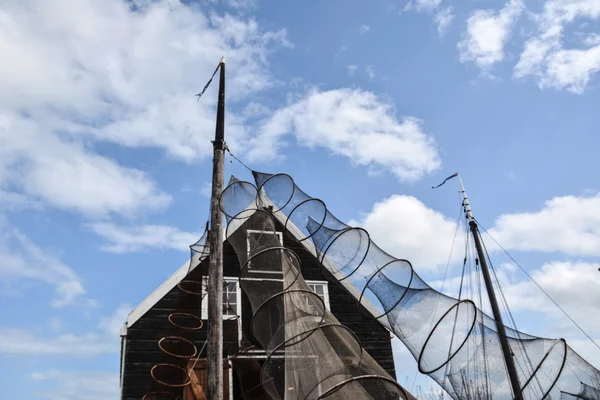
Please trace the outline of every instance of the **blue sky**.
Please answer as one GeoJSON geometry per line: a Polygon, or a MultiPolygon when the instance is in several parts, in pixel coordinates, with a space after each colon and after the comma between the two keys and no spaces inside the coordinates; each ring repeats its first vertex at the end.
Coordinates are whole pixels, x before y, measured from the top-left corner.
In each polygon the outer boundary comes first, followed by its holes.
{"type": "MultiPolygon", "coordinates": [[[[118,397],[119,328],[128,312],[187,260],[188,250],[207,220],[211,148],[215,114],[216,84],[197,102],[193,95],[203,86],[222,54],[228,58],[227,137],[230,150],[258,171],[290,173],[304,191],[323,200],[337,217],[367,227],[376,242],[396,256],[408,258],[428,281],[440,284],[452,242],[459,205],[454,181],[434,192],[429,188],[457,170],[462,173],[477,218],[593,337],[600,340],[600,323],[593,318],[600,303],[600,210],[598,113],[600,57],[600,6],[593,0],[456,1],[452,0],[285,2],[250,0],[173,1],[9,0],[0,5],[0,83],[0,336],[0,397],[15,399],[105,399],[118,397]]],[[[545,336],[571,338],[571,345],[600,367],[600,351],[584,340],[498,251],[493,253],[520,328],[545,336]]],[[[397,351],[398,381],[414,380],[414,365],[399,345],[397,351]]],[[[448,291],[459,275],[457,249],[449,274],[448,291]]],[[[241,165],[227,159],[227,172],[248,178],[241,165]]]]}

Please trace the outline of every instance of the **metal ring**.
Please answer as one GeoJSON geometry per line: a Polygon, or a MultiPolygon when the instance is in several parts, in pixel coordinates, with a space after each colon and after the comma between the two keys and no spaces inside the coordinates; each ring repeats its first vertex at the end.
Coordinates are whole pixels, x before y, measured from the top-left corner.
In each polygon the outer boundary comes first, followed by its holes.
{"type": "MultiPolygon", "coordinates": [[[[257,188],[258,196],[259,199],[261,190],[263,190],[264,186],[272,179],[276,177],[284,176],[289,178],[292,184],[292,190],[289,198],[285,204],[277,209],[272,211],[274,213],[279,212],[289,204],[293,197],[295,192],[296,187],[295,183],[293,179],[290,175],[283,173],[278,173],[270,176],[257,188]]],[[[274,205],[275,205],[272,201],[270,202],[274,205]]],[[[266,197],[266,192],[265,195],[266,197]]]]}
{"type": "Polygon", "coordinates": [[[264,375],[265,369],[269,364],[269,362],[274,354],[280,349],[286,347],[286,342],[292,341],[301,336],[306,335],[302,340],[296,342],[295,344],[299,343],[305,340],[318,330],[322,330],[324,328],[334,327],[338,327],[343,329],[349,333],[355,340],[360,350],[359,358],[362,363],[362,357],[364,349],[360,340],[352,330],[345,326],[341,324],[337,323],[328,323],[312,329],[306,331],[292,337],[286,341],[280,344],[272,350],[265,360],[263,366],[261,367],[260,380],[261,383],[265,382],[264,375]]]}
{"type": "Polygon", "coordinates": [[[311,201],[315,201],[319,202],[323,205],[324,209],[324,213],[323,218],[320,224],[319,223],[319,228],[309,235],[304,237],[303,239],[296,239],[300,242],[304,242],[303,241],[308,239],[318,232],[324,225],[327,215],[327,208],[325,204],[321,199],[315,198],[310,198],[301,202],[293,208],[287,217],[284,225],[284,229],[287,233],[288,230],[287,227],[291,217],[296,210],[297,209],[304,204],[311,201]]]}
{"type": "Polygon", "coordinates": [[[444,367],[447,363],[451,361],[462,348],[466,343],[470,336],[474,328],[477,321],[477,308],[475,304],[472,300],[468,299],[463,299],[454,304],[443,314],[430,332],[419,354],[418,360],[418,370],[422,373],[428,375],[433,373],[444,367]],[[464,340],[461,344],[447,360],[435,369],[428,371],[424,370],[421,365],[422,356],[427,345],[433,334],[439,325],[444,319],[454,308],[459,306],[462,303],[467,303],[471,305],[475,311],[472,324],[464,340]]]}
{"type": "MultiPolygon", "coordinates": [[[[334,237],[334,239],[329,244],[323,252],[321,258],[321,267],[323,268],[325,258],[326,254],[334,243],[343,235],[348,232],[352,230],[363,231],[367,236],[368,242],[364,255],[354,270],[347,275],[340,279],[336,278],[340,282],[348,278],[356,272],[360,267],[363,263],[366,258],[369,251],[371,242],[369,233],[365,229],[358,227],[349,227],[340,231],[340,233],[334,237]]],[[[330,270],[329,272],[333,274],[330,270]]]]}
{"type": "MultiPolygon", "coordinates": [[[[251,328],[254,335],[256,337],[254,326],[256,316],[264,305],[268,303],[275,298],[280,296],[284,296],[289,293],[300,292],[306,293],[317,298],[321,303],[323,311],[324,311],[318,324],[321,324],[327,314],[327,310],[324,302],[322,298],[315,293],[309,290],[303,289],[290,289],[292,290],[283,291],[276,294],[270,297],[266,300],[253,312],[253,316],[251,322],[251,328]]],[[[286,344],[285,348],[286,347],[296,344],[295,342],[290,344],[286,344]]],[[[290,320],[286,322],[291,322],[290,320]]],[[[272,334],[271,338],[274,336],[272,334]]],[[[279,330],[279,326],[277,330],[279,330]]]]}
{"type": "Polygon", "coordinates": [[[397,382],[390,378],[384,376],[378,375],[364,375],[348,379],[337,384],[333,387],[318,397],[317,400],[319,400],[329,396],[339,390],[347,384],[355,381],[372,379],[377,380],[383,380],[393,385],[401,391],[404,396],[404,400],[408,400],[408,395],[404,388],[397,382]]]}
{"type": "Polygon", "coordinates": [[[389,314],[404,298],[408,292],[411,284],[414,277],[414,270],[411,263],[407,260],[403,259],[395,259],[385,264],[372,274],[370,278],[367,281],[360,295],[359,300],[359,309],[361,313],[365,316],[362,305],[362,299],[367,288],[372,279],[381,271],[385,268],[398,261],[407,262],[409,266],[411,273],[409,281],[405,291],[392,307],[391,307],[384,313],[374,318],[377,320],[389,314]]]}
{"type": "Polygon", "coordinates": [[[203,321],[197,316],[189,313],[179,312],[175,312],[170,314],[169,313],[168,319],[171,324],[176,327],[180,329],[187,330],[191,330],[193,331],[202,329],[203,325],[203,321]],[[199,322],[199,326],[195,327],[189,327],[180,325],[177,323],[173,321],[173,317],[177,317],[175,316],[180,316],[191,317],[191,319],[194,319],[199,322]]]}
{"type": "MultiPolygon", "coordinates": [[[[290,284],[290,285],[283,289],[284,291],[288,289],[295,284],[298,279],[301,275],[301,269],[300,264],[301,264],[300,260],[298,256],[295,252],[288,248],[283,246],[277,246],[275,247],[271,247],[263,249],[249,257],[243,265],[240,270],[239,279],[241,287],[243,281],[242,274],[248,269],[249,263],[252,259],[269,251],[282,250],[294,256],[298,263],[298,272],[294,279],[290,284]]],[[[260,271],[256,272],[260,274],[260,271]]],[[[282,275],[284,274],[282,270],[282,275]]]]}
{"type": "Polygon", "coordinates": [[[564,356],[559,370],[555,379],[546,392],[540,400],[545,399],[549,394],[556,384],[561,375],[565,365],[568,351],[567,343],[566,343],[565,339],[561,338],[557,339],[546,353],[530,377],[522,387],[519,394],[522,394],[527,386],[533,379],[542,366],[545,361],[549,356],[552,351],[559,342],[562,342],[564,350],[564,356]]]}
{"type": "MultiPolygon", "coordinates": [[[[258,190],[254,184],[250,182],[246,181],[244,181],[236,180],[236,181],[229,184],[223,190],[219,196],[219,208],[227,218],[236,219],[234,218],[242,212],[239,212],[233,216],[232,216],[225,211],[223,206],[223,202],[224,196],[228,189],[234,186],[235,185],[241,185],[245,184],[249,185],[253,187],[255,192],[254,200],[255,204],[258,197],[258,190]]],[[[244,209],[245,210],[248,208],[244,209]]]]}
{"type": "Polygon", "coordinates": [[[176,336],[167,336],[162,338],[158,341],[158,345],[161,351],[167,354],[177,358],[188,359],[194,357],[197,353],[197,349],[194,343],[182,337],[176,336]],[[182,355],[173,353],[165,349],[162,345],[164,340],[176,340],[184,342],[189,345],[193,347],[193,353],[190,355],[182,355]]]}
{"type": "Polygon", "coordinates": [[[153,366],[150,373],[153,380],[158,383],[168,387],[176,387],[176,388],[188,386],[191,382],[191,380],[188,373],[185,369],[174,364],[165,363],[161,363],[153,366]],[[179,370],[183,372],[187,378],[186,382],[174,384],[162,381],[155,377],[155,369],[160,367],[167,368],[174,368],[179,370]]]}
{"type": "Polygon", "coordinates": [[[202,289],[205,285],[203,283],[199,281],[187,280],[181,280],[177,285],[180,290],[185,293],[192,295],[199,296],[203,295],[202,289]],[[183,283],[189,283],[200,284],[201,290],[201,292],[196,292],[188,289],[184,289],[182,286],[183,283]]]}

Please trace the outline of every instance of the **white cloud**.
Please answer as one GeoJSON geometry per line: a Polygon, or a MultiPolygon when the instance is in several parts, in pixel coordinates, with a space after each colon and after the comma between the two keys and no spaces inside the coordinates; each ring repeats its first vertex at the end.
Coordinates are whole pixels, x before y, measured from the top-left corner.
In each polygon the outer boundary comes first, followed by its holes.
{"type": "Polygon", "coordinates": [[[498,11],[488,10],[477,10],[470,16],[467,22],[467,30],[462,40],[458,43],[457,47],[460,53],[461,62],[473,62],[481,69],[488,69],[498,62],[502,61],[505,57],[504,48],[510,36],[514,24],[524,9],[524,5],[522,0],[509,0],[502,9],[498,11]]]}
{"type": "Polygon", "coordinates": [[[453,7],[449,6],[441,9],[442,0],[416,0],[414,1],[409,1],[403,9],[404,12],[414,10],[417,12],[434,13],[434,19],[436,23],[439,36],[444,36],[449,27],[454,19],[453,7]]]}
{"type": "Polygon", "coordinates": [[[532,212],[502,215],[497,219],[493,228],[488,231],[503,247],[522,250],[549,252],[561,252],[576,256],[600,256],[600,194],[589,196],[569,196],[557,197],[545,202],[540,211],[532,212]]]}
{"type": "Polygon", "coordinates": [[[363,35],[369,32],[370,31],[370,27],[368,25],[364,25],[364,24],[360,26],[359,30],[359,34],[362,35],[363,35]]]}
{"type": "Polygon", "coordinates": [[[564,33],[566,26],[581,18],[596,20],[600,19],[600,2],[592,0],[550,0],[545,3],[542,13],[533,18],[537,22],[538,34],[526,41],[524,49],[514,70],[514,78],[534,77],[540,88],[551,88],[568,91],[579,94],[584,92],[591,79],[600,69],[600,45],[597,40],[597,34],[588,35],[583,42],[587,47],[583,49],[567,49],[563,47],[564,33]]]}
{"type": "Polygon", "coordinates": [[[395,114],[394,105],[382,100],[370,92],[345,88],[323,92],[312,91],[301,98],[278,110],[260,128],[261,136],[257,139],[262,146],[253,146],[253,150],[247,155],[250,160],[266,161],[281,153],[281,149],[285,146],[284,138],[293,132],[299,145],[309,147],[324,147],[333,153],[348,157],[354,164],[367,166],[372,169],[388,170],[402,181],[414,181],[439,168],[441,163],[434,140],[422,132],[420,120],[408,117],[399,121],[395,114]]]}
{"type": "Polygon", "coordinates": [[[366,66],[365,69],[365,73],[366,71],[368,78],[369,76],[369,80],[373,80],[375,77],[376,76],[375,71],[373,66],[366,66]]]}
{"type": "Polygon", "coordinates": [[[59,307],[70,305],[82,299],[86,292],[81,279],[70,267],[64,264],[49,252],[42,249],[36,245],[24,234],[7,226],[2,226],[3,232],[0,237],[0,278],[5,284],[19,287],[19,291],[29,290],[20,286],[24,283],[42,282],[53,287],[55,292],[55,297],[52,301],[52,306],[59,307]]]}
{"type": "Polygon", "coordinates": [[[69,333],[51,337],[42,336],[26,330],[7,327],[0,327],[0,336],[6,339],[0,342],[0,354],[8,355],[35,356],[53,356],[57,355],[76,356],[92,356],[101,354],[116,353],[120,352],[119,341],[119,329],[126,319],[131,306],[126,303],[118,307],[112,315],[100,318],[98,329],[79,335],[69,333]]]}
{"type": "MultiPolygon", "coordinates": [[[[413,265],[417,272],[425,270],[434,271],[448,262],[456,227],[456,222],[449,219],[440,213],[429,208],[413,196],[394,195],[374,204],[371,210],[357,221],[351,221],[350,225],[357,225],[366,229],[375,243],[380,247],[395,257],[408,259],[413,265]]],[[[462,237],[459,230],[455,247],[459,249],[465,247],[460,245],[462,237]]],[[[455,261],[463,256],[462,252],[454,250],[453,259],[455,261]]]]}
{"type": "Polygon", "coordinates": [[[30,375],[32,380],[42,382],[48,381],[53,385],[38,396],[42,398],[54,400],[98,400],[119,399],[119,377],[118,373],[105,372],[101,371],[67,371],[54,369],[41,372],[35,372],[30,375]]]}
{"type": "Polygon", "coordinates": [[[98,216],[112,212],[128,215],[133,215],[137,210],[162,208],[170,203],[172,197],[159,191],[155,183],[139,170],[122,167],[112,160],[101,156],[88,149],[82,143],[67,141],[45,131],[51,127],[43,127],[31,120],[26,120],[15,115],[0,114],[0,163],[5,168],[4,181],[0,180],[0,185],[4,184],[13,187],[13,191],[4,191],[4,200],[12,200],[13,205],[29,206],[36,205],[42,200],[55,207],[98,216]]]}
{"type": "Polygon", "coordinates": [[[355,65],[347,65],[346,68],[347,72],[350,77],[353,77],[355,75],[356,71],[359,68],[355,65]]]}
{"type": "MultiPolygon", "coordinates": [[[[89,0],[62,0],[51,4],[42,0],[6,1],[2,8],[2,28],[0,42],[4,57],[0,67],[0,83],[4,89],[0,94],[0,185],[4,205],[9,201],[12,207],[20,194],[31,200],[43,200],[54,206],[90,214],[117,213],[130,214],[139,209],[161,208],[169,203],[171,197],[159,191],[153,181],[137,169],[122,167],[114,160],[96,153],[88,140],[113,142],[124,146],[161,148],[170,157],[187,162],[208,157],[211,153],[210,140],[214,132],[214,101],[196,101],[194,94],[211,74],[221,56],[225,53],[230,72],[228,79],[228,100],[234,103],[276,84],[269,73],[268,56],[277,47],[290,47],[285,30],[265,32],[250,18],[205,13],[199,4],[185,5],[177,0],[140,1],[108,0],[100,2],[89,0]]],[[[248,143],[242,117],[227,115],[229,143],[244,149],[248,143]]],[[[216,85],[206,95],[214,97],[216,85]]],[[[251,1],[236,1],[240,6],[251,1]]]]}
{"type": "Polygon", "coordinates": [[[441,0],[415,0],[413,1],[409,1],[405,7],[405,10],[409,10],[413,8],[419,11],[433,11],[437,9],[441,4],[441,0]]]}
{"type": "Polygon", "coordinates": [[[103,250],[115,253],[123,253],[140,251],[152,248],[188,251],[190,245],[196,242],[200,236],[199,234],[184,232],[175,227],[162,225],[120,226],[110,223],[99,222],[90,224],[90,228],[98,235],[109,241],[109,244],[101,246],[103,250]]]}
{"type": "Polygon", "coordinates": [[[454,19],[453,9],[452,7],[448,7],[435,13],[435,19],[439,35],[442,36],[446,33],[449,27],[454,19]]]}

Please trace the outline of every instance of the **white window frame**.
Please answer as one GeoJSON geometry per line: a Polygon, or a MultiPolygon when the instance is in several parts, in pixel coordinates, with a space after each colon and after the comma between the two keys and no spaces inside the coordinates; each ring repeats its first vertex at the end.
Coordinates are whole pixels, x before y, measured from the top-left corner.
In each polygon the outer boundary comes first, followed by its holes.
{"type": "MultiPolygon", "coordinates": [[[[323,287],[323,300],[325,304],[326,309],[331,312],[330,307],[329,293],[328,286],[328,282],[326,281],[314,280],[307,280],[306,282],[309,286],[314,285],[319,285],[323,287]]],[[[313,287],[309,288],[314,292],[313,287]]]]}
{"type": "MultiPolygon", "coordinates": [[[[231,314],[223,314],[223,319],[225,320],[237,315],[241,321],[241,290],[239,280],[237,277],[224,277],[222,280],[228,283],[232,282],[236,282],[236,304],[237,312],[235,315],[231,314]]],[[[202,316],[208,316],[208,299],[206,294],[207,280],[208,278],[204,275],[203,280],[202,291],[203,295],[201,303],[201,310],[202,316]]]]}
{"type": "MultiPolygon", "coordinates": [[[[274,231],[256,230],[248,229],[247,232],[246,245],[247,243],[247,254],[250,258],[250,234],[259,234],[263,233],[270,234],[275,234],[278,238],[281,246],[283,246],[283,233],[278,231],[272,232],[274,231]]],[[[258,269],[252,269],[251,265],[251,261],[248,261],[247,270],[253,272],[263,274],[273,274],[280,275],[283,273],[279,271],[270,271],[258,269]]]]}

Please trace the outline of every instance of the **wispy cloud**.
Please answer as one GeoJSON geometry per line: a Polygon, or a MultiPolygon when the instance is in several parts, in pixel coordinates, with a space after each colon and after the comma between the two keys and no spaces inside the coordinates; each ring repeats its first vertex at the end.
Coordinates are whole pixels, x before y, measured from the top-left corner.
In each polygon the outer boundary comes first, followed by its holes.
{"type": "Polygon", "coordinates": [[[366,66],[365,69],[365,71],[369,79],[369,80],[373,80],[375,77],[376,76],[374,67],[372,66],[366,66]]]}
{"type": "Polygon", "coordinates": [[[522,0],[510,0],[500,11],[488,10],[477,10],[470,16],[467,22],[467,31],[464,33],[463,38],[457,45],[460,55],[461,62],[474,62],[480,69],[487,70],[497,63],[503,60],[505,56],[504,49],[516,21],[524,9],[524,4],[522,0]]]}
{"type": "Polygon", "coordinates": [[[313,147],[323,147],[333,153],[347,157],[354,164],[389,171],[402,181],[414,181],[437,169],[441,163],[435,142],[432,138],[423,132],[421,121],[408,117],[399,119],[395,114],[394,105],[381,99],[369,92],[344,88],[322,92],[314,90],[275,112],[261,126],[260,147],[248,154],[250,159],[265,161],[282,154],[281,150],[285,145],[285,138],[291,134],[295,136],[297,143],[302,146],[313,147]]]}
{"type": "Polygon", "coordinates": [[[362,35],[363,35],[369,32],[371,28],[369,27],[371,26],[365,25],[364,24],[360,26],[359,30],[359,34],[362,35]]]}
{"type": "MultiPolygon", "coordinates": [[[[101,2],[83,0],[75,2],[65,2],[49,7],[27,1],[9,2],[3,5],[4,24],[0,44],[5,57],[0,66],[0,83],[4,89],[0,95],[0,188],[3,192],[1,201],[14,207],[17,201],[43,201],[51,206],[97,216],[109,213],[117,213],[133,217],[137,212],[163,208],[169,204],[171,197],[162,192],[148,175],[138,169],[124,166],[94,150],[93,141],[111,142],[129,148],[151,147],[161,149],[169,157],[186,162],[208,158],[214,120],[214,104],[195,100],[190,88],[199,88],[198,76],[209,76],[222,54],[228,54],[228,64],[237,72],[228,80],[228,96],[233,102],[271,87],[276,83],[269,71],[269,55],[272,50],[292,46],[284,30],[263,31],[253,19],[229,14],[205,13],[202,8],[173,1],[136,2],[135,8],[125,0],[108,0],[101,2]]],[[[242,117],[228,114],[229,142],[245,150],[249,133],[245,131],[242,117]]],[[[238,0],[239,6],[252,2],[238,0]]]]}
{"type": "Polygon", "coordinates": [[[38,282],[53,286],[55,293],[55,297],[52,301],[52,306],[59,307],[71,305],[77,302],[90,304],[89,300],[85,301],[80,300],[86,293],[82,280],[73,269],[63,263],[49,252],[44,250],[32,242],[24,233],[1,223],[3,232],[0,236],[0,277],[4,284],[9,285],[19,292],[25,291],[24,283],[38,282]]]}
{"type": "Polygon", "coordinates": [[[28,356],[53,356],[60,355],[64,356],[83,357],[119,352],[119,330],[132,307],[126,303],[118,307],[111,316],[101,317],[97,324],[97,329],[80,335],[69,333],[50,337],[19,328],[0,326],[0,334],[5,340],[0,343],[0,354],[28,356]]]}
{"type": "Polygon", "coordinates": [[[358,68],[356,65],[348,65],[346,66],[347,74],[351,77],[353,77],[355,74],[358,68]]]}
{"type": "Polygon", "coordinates": [[[45,390],[39,394],[39,397],[51,400],[102,400],[115,399],[119,398],[119,378],[118,373],[99,371],[74,371],[53,369],[39,372],[34,372],[30,376],[33,381],[50,383],[50,388],[45,390]]]}
{"type": "Polygon", "coordinates": [[[402,12],[413,11],[424,13],[434,14],[434,19],[436,23],[439,36],[444,36],[454,19],[453,7],[449,6],[442,8],[442,0],[414,0],[407,3],[402,12]]]}
{"type": "Polygon", "coordinates": [[[99,222],[88,225],[98,235],[106,239],[110,244],[102,245],[102,249],[109,252],[118,253],[124,253],[140,251],[151,249],[171,249],[183,251],[188,251],[190,245],[196,242],[200,236],[200,234],[189,233],[172,226],[160,225],[147,225],[121,226],[111,223],[99,222]]]}
{"type": "Polygon", "coordinates": [[[572,1],[564,0],[549,0],[545,4],[542,12],[533,18],[537,23],[537,34],[525,43],[525,47],[514,70],[514,77],[518,79],[522,78],[531,77],[536,80],[540,88],[550,88],[569,91],[578,94],[583,93],[594,75],[600,71],[600,42],[596,34],[588,35],[584,40],[585,48],[565,48],[563,44],[566,27],[578,19],[600,20],[600,2],[587,0],[572,1]]]}
{"type": "Polygon", "coordinates": [[[437,25],[437,29],[440,36],[444,36],[454,19],[453,9],[452,7],[448,7],[443,9],[436,12],[435,16],[435,20],[437,25]]]}

